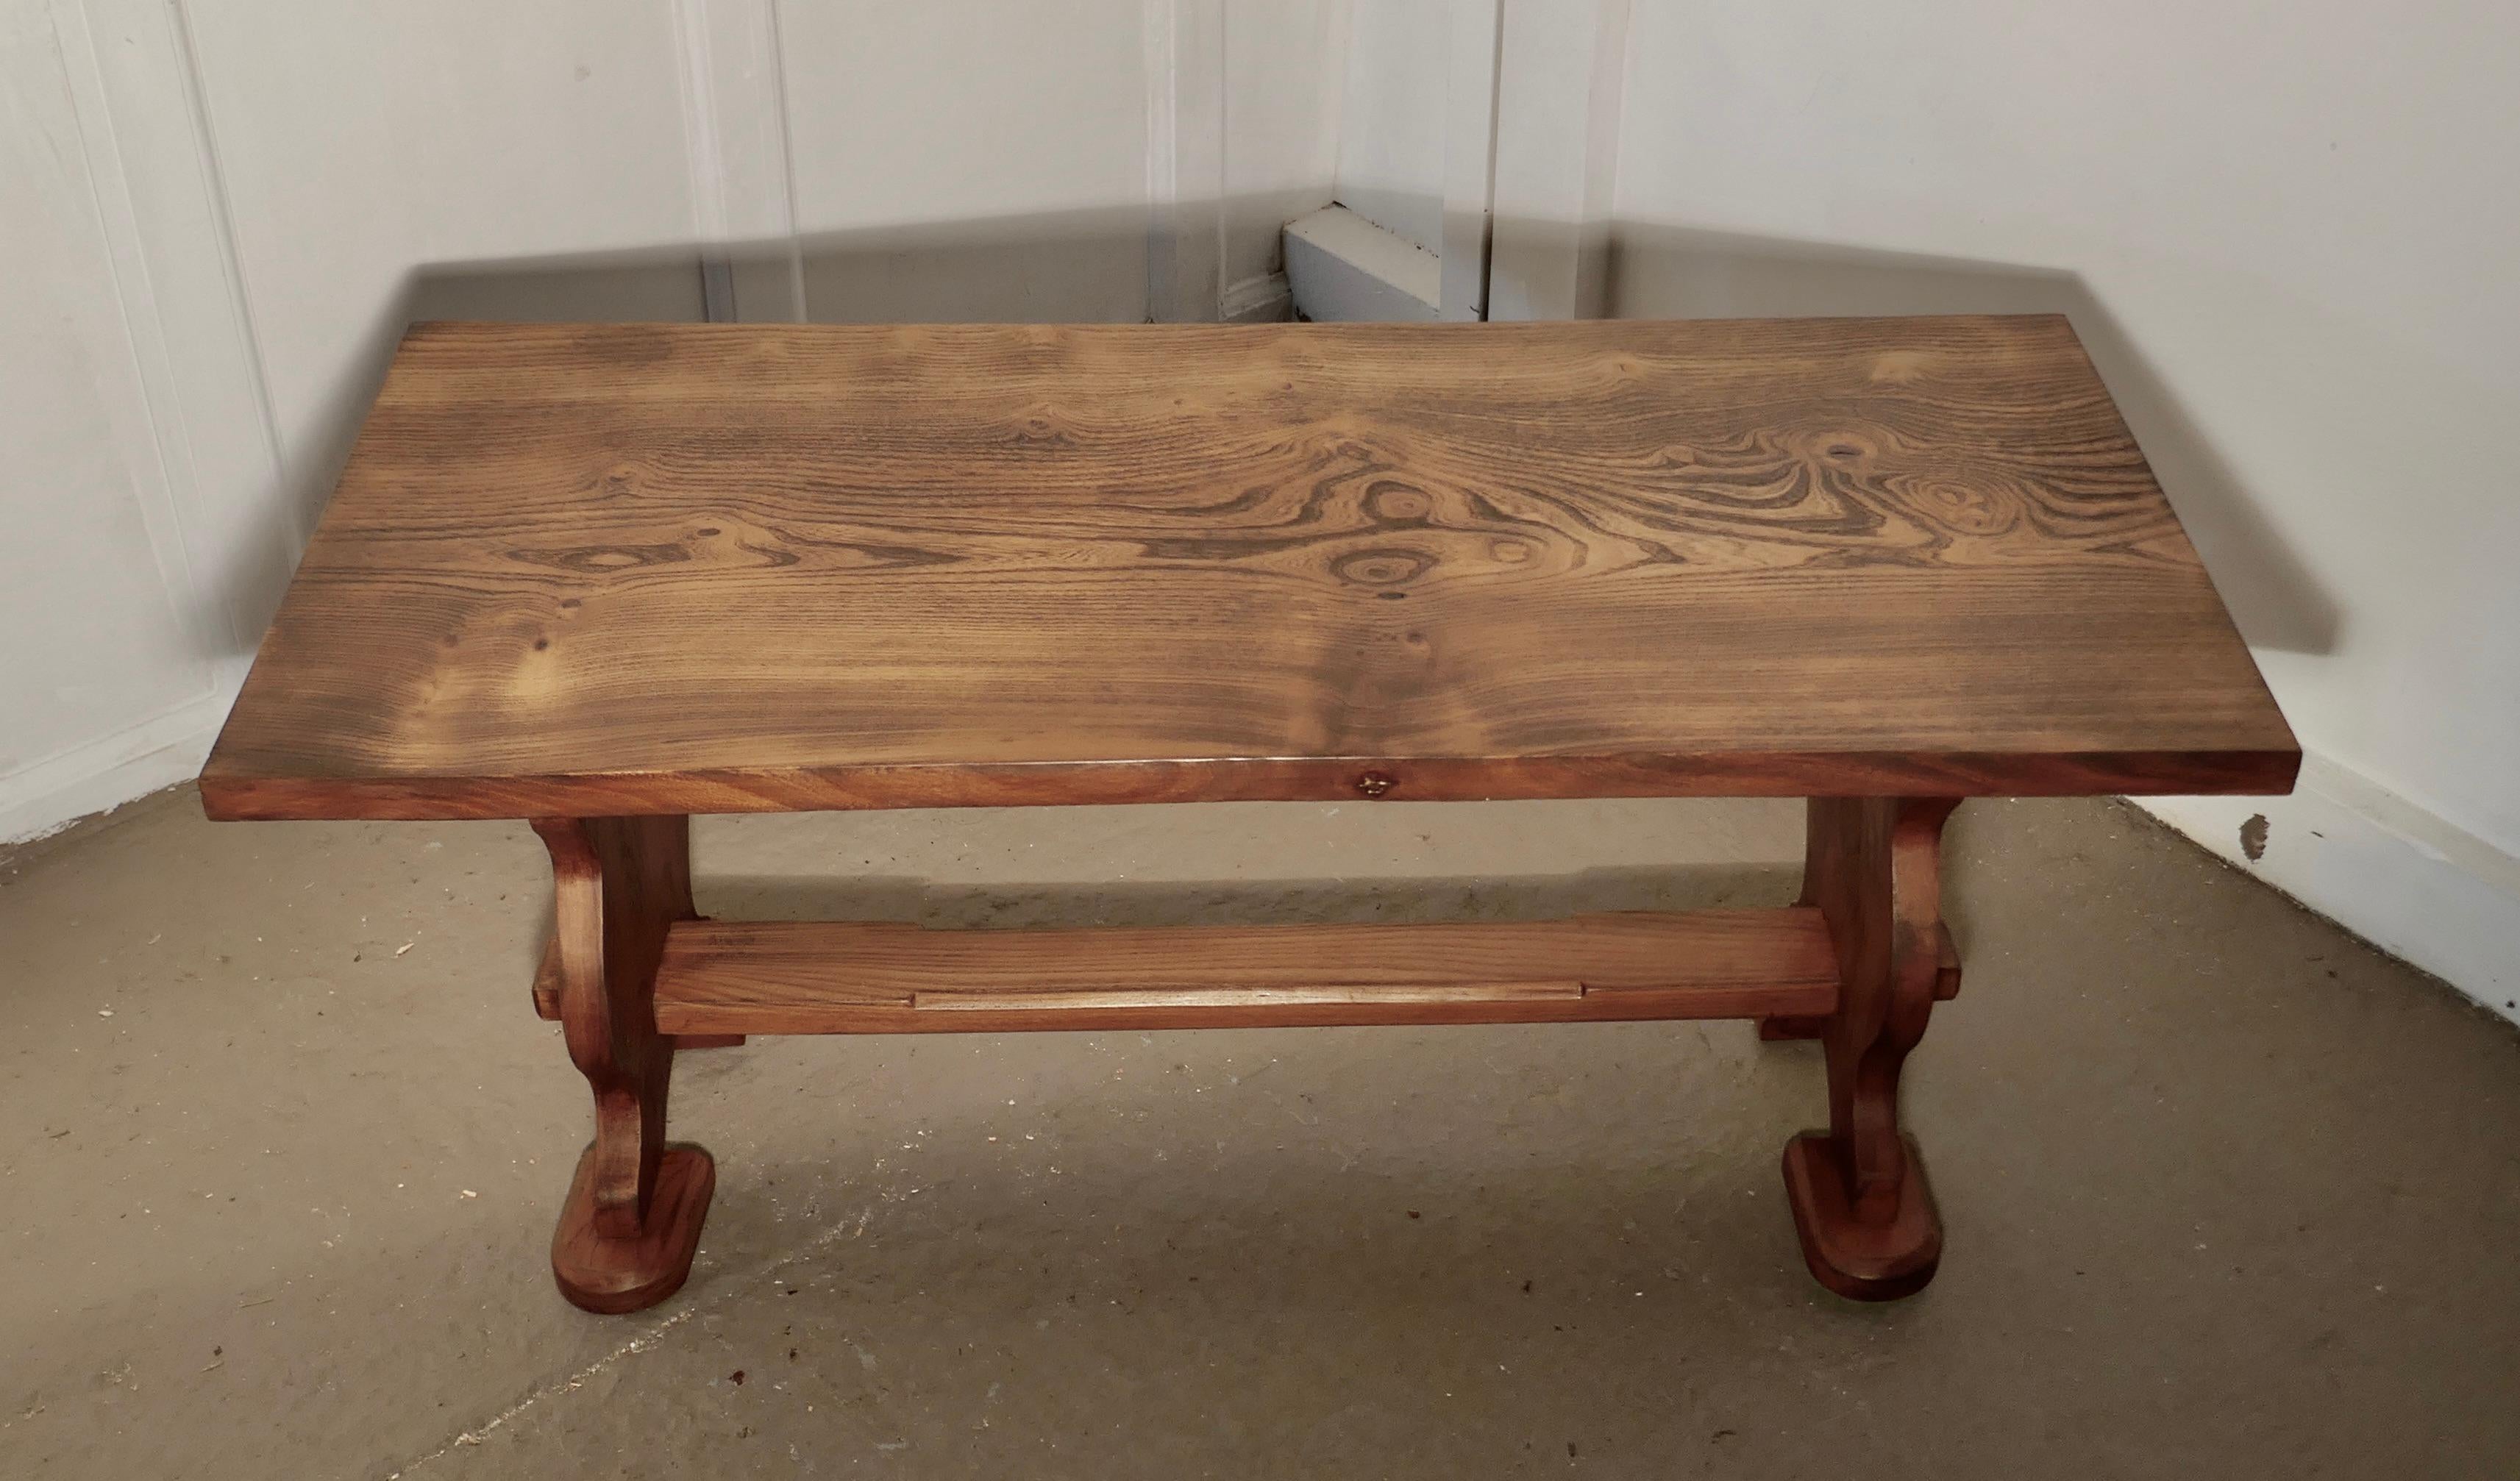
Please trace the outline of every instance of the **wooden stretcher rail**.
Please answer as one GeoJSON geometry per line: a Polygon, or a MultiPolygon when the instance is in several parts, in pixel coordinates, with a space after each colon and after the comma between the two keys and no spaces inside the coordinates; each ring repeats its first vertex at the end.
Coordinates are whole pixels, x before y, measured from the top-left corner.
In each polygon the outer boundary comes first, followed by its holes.
{"type": "Polygon", "coordinates": [[[1597,915],[1551,921],[936,931],[907,924],[685,920],[670,927],[655,980],[655,1024],[665,1034],[868,1033],[1632,1020],[1829,1013],[1837,1005],[1837,967],[1821,912],[1798,908],[1597,915]]]}

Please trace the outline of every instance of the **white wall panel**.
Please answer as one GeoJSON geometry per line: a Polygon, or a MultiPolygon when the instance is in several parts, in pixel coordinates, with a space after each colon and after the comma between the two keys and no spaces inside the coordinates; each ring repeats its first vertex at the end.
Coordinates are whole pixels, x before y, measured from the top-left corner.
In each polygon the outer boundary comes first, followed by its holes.
{"type": "Polygon", "coordinates": [[[1594,317],[1611,311],[1609,260],[1624,79],[1629,68],[1629,0],[1506,0],[1499,47],[1492,196],[1495,220],[1488,301],[1491,318],[1549,319],[1594,317]]]}
{"type": "Polygon", "coordinates": [[[186,8],[248,302],[294,494],[311,516],[342,455],[405,308],[410,275],[426,265],[470,264],[469,276],[497,277],[496,263],[671,246],[686,292],[665,306],[696,317],[695,229],[676,25],[665,0],[556,0],[520,6],[494,0],[378,0],[356,5],[301,5],[280,0],[192,0],[186,8]]]}
{"type": "Polygon", "coordinates": [[[1340,134],[1340,95],[1343,87],[1342,4],[1337,0],[1230,0],[1225,9],[1225,128],[1223,188],[1227,201],[1223,276],[1229,292],[1282,271],[1280,230],[1332,201],[1340,134]]]}
{"type": "Polygon", "coordinates": [[[915,5],[854,1],[784,7],[781,21],[796,225],[804,240],[808,313],[821,320],[1141,319],[1147,313],[1147,80],[1144,8],[1139,0],[1084,0],[1051,7],[956,0],[915,5]]]}
{"type": "Polygon", "coordinates": [[[45,6],[0,4],[0,256],[11,290],[0,297],[0,519],[11,532],[0,554],[0,840],[50,826],[54,795],[164,746],[164,722],[217,693],[216,645],[204,638],[202,614],[187,608],[198,586],[158,448],[105,217],[90,170],[70,67],[45,6]]]}
{"type": "Polygon", "coordinates": [[[1353,0],[1338,140],[1336,199],[1353,212],[1428,251],[1441,250],[1451,53],[1448,43],[1453,0],[1353,0]]]}

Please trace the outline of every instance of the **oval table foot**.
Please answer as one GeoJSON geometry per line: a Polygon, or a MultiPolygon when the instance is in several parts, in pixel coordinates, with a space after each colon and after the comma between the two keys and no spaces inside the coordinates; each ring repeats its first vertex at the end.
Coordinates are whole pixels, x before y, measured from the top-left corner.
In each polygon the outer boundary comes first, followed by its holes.
{"type": "Polygon", "coordinates": [[[552,1242],[552,1265],[561,1293],[573,1305],[591,1312],[616,1316],[650,1307],[671,1297],[686,1281],[714,1189],[713,1159],[696,1144],[674,1144],[663,1150],[643,1230],[637,1236],[609,1237],[596,1231],[592,1193],[593,1146],[582,1155],[552,1242]]]}
{"type": "Polygon", "coordinates": [[[1833,1292],[1853,1300],[1883,1301],[1910,1296],[1927,1284],[1936,1273],[1942,1246],[1941,1226],[1914,1142],[1908,1138],[1904,1181],[1890,1218],[1875,1222],[1858,1222],[1848,1199],[1850,1178],[1836,1145],[1826,1134],[1805,1133],[1788,1142],[1782,1160],[1789,1201],[1806,1263],[1815,1279],[1833,1292]]]}

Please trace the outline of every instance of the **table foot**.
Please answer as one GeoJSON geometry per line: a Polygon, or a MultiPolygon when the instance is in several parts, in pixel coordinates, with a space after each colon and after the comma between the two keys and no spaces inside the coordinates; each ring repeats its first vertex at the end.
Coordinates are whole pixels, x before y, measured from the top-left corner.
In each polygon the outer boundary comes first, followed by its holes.
{"type": "Polygon", "coordinates": [[[654,1305],[673,1295],[686,1281],[714,1189],[714,1167],[709,1153],[696,1144],[676,1144],[664,1148],[639,1233],[627,1236],[605,1235],[597,1227],[596,1149],[591,1144],[581,1158],[553,1239],[552,1266],[561,1292],[572,1305],[598,1314],[625,1314],[654,1305]]]}
{"type": "Polygon", "coordinates": [[[704,1149],[663,1141],[672,1063],[680,1043],[654,1027],[656,966],[672,924],[695,919],[689,890],[688,820],[678,816],[535,820],[554,861],[556,929],[552,954],[553,996],[570,1056],[594,1093],[595,1138],[579,1161],[553,1243],[554,1274],[564,1298],[585,1310],[615,1315],[645,1308],[669,1297],[686,1279],[714,1187],[713,1163],[704,1149]]]}
{"type": "Polygon", "coordinates": [[[1941,1224],[1913,1140],[1907,1139],[1904,1173],[1887,1217],[1877,1221],[1859,1220],[1848,1196],[1851,1170],[1827,1134],[1808,1133],[1789,1141],[1783,1156],[1784,1179],[1802,1251],[1812,1277],[1836,1294],[1858,1301],[1886,1301],[1910,1296],[1928,1284],[1936,1272],[1942,1247],[1941,1224]]]}
{"type": "Polygon", "coordinates": [[[1819,1020],[1763,1022],[1763,1037],[1790,1037],[1805,1028],[1824,1046],[1829,1097],[1829,1130],[1797,1137],[1786,1148],[1782,1168],[1803,1252],[1814,1278],[1840,1295],[1859,1300],[1891,1300],[1912,1294],[1932,1279],[1942,1248],[1941,1229],[1915,1144],[1899,1127],[1899,1085],[1905,1058],[1920,1039],[1945,979],[1957,984],[1958,965],[1939,918],[1940,836],[1955,798],[1818,798],[1810,800],[1804,900],[1822,911],[1836,949],[1840,993],[1836,1011],[1819,1020]]]}

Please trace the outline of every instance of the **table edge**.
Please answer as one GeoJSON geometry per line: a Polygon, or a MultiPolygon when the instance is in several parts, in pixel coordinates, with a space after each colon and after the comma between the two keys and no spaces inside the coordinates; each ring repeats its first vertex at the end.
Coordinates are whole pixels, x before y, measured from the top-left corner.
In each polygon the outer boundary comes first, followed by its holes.
{"type": "Polygon", "coordinates": [[[1219,801],[1469,801],[1680,796],[1961,796],[2276,794],[2291,792],[2302,761],[2298,746],[2179,751],[1742,751],[1491,758],[1324,757],[865,765],[505,776],[322,776],[250,773],[213,759],[198,781],[205,814],[215,821],[514,819],[537,817],[873,810],[938,807],[1097,805],[1219,801]]]}

